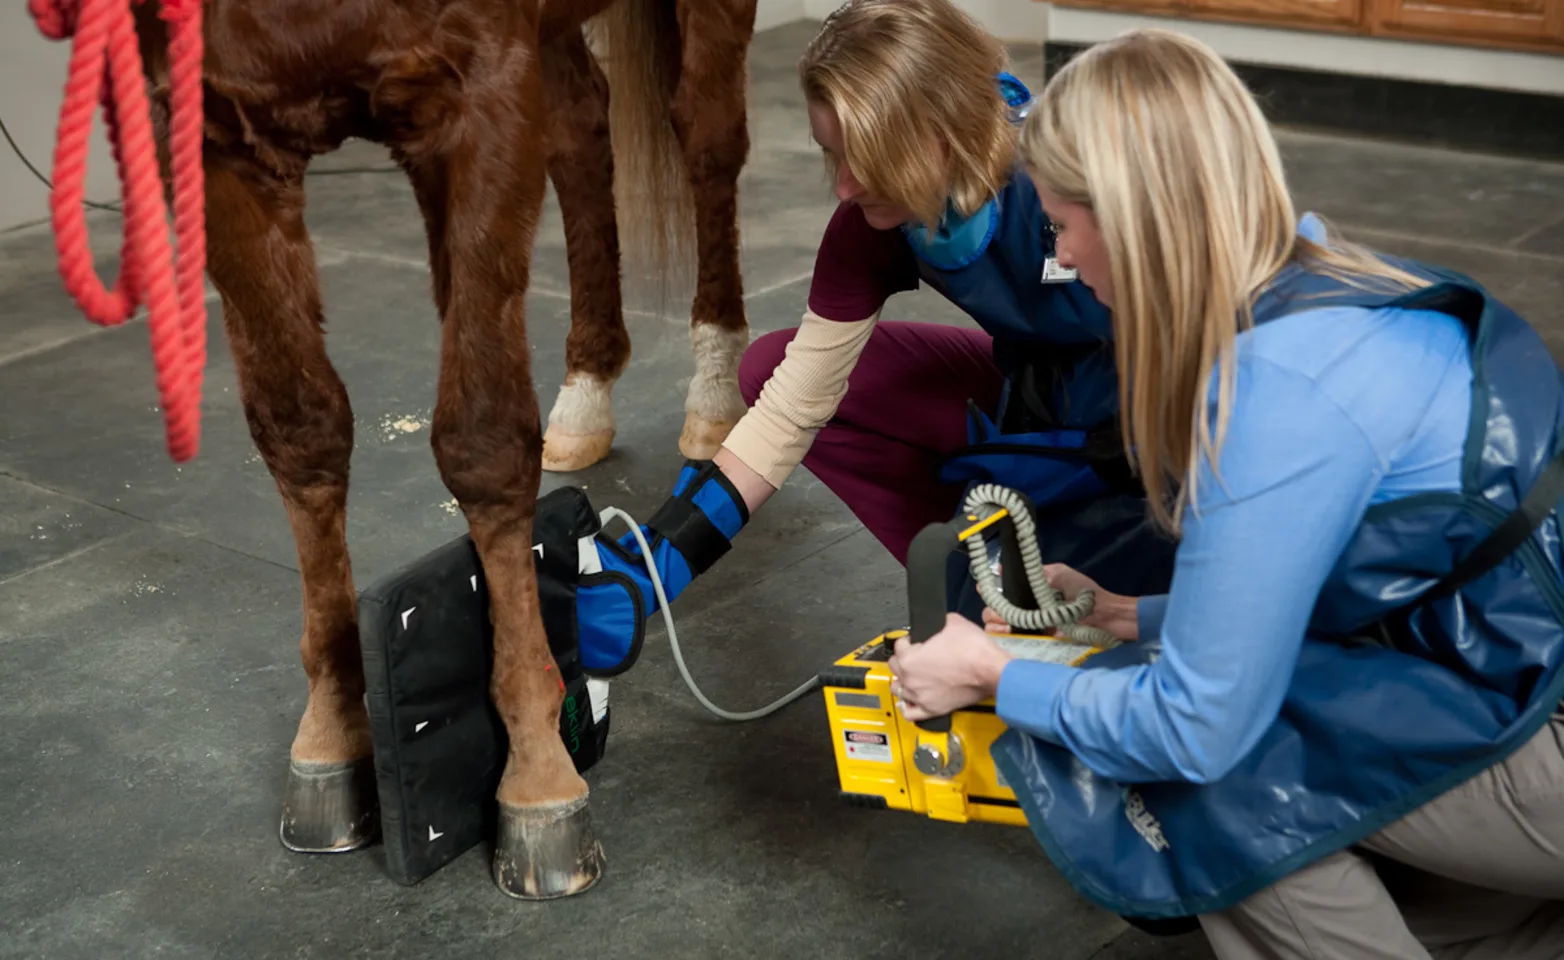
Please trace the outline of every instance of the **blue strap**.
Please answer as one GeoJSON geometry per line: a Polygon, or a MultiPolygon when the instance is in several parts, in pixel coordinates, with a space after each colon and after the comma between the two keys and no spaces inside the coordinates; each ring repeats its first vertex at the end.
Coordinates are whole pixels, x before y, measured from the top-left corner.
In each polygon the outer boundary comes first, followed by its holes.
{"type": "MultiPolygon", "coordinates": [[[[645,532],[670,602],[688,583],[705,571],[730,549],[732,540],[748,521],[748,509],[742,497],[714,462],[691,462],[681,470],[672,495],[645,526],[645,532]]],[[[617,541],[631,561],[640,565],[640,549],[632,534],[627,533],[617,541]]],[[[650,614],[657,609],[654,592],[650,590],[650,582],[642,569],[642,579],[646,580],[650,614]]]]}
{"type": "Polygon", "coordinates": [[[576,589],[576,615],[580,665],[585,674],[602,677],[622,673],[635,664],[641,650],[647,613],[644,598],[655,597],[649,586],[639,585],[620,571],[605,569],[604,573],[583,575],[576,589]]]}
{"type": "MultiPolygon", "coordinates": [[[[748,523],[749,511],[738,491],[714,463],[689,461],[680,472],[672,495],[642,529],[669,603],[729,550],[734,537],[748,523]]],[[[629,668],[638,656],[646,619],[658,611],[660,605],[638,543],[631,532],[616,540],[601,532],[594,539],[602,572],[582,576],[576,594],[576,611],[583,669],[591,675],[611,675],[629,668]]]]}

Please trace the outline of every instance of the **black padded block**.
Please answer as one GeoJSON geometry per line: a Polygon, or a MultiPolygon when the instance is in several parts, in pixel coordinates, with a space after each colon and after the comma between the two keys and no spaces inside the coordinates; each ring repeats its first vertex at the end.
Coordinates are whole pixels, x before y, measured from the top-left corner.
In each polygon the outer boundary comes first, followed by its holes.
{"type": "MultiPolygon", "coordinates": [[[[394,881],[415,885],[480,842],[493,842],[497,822],[495,794],[505,763],[509,738],[488,693],[493,660],[487,586],[474,543],[464,534],[375,583],[360,594],[358,608],[387,870],[394,881]]],[[[560,734],[581,773],[593,766],[604,754],[608,729],[606,681],[589,681],[579,667],[574,610],[580,539],[596,534],[600,525],[582,491],[567,486],[540,498],[534,529],[535,558],[546,632],[567,693],[560,715],[560,734]]]]}

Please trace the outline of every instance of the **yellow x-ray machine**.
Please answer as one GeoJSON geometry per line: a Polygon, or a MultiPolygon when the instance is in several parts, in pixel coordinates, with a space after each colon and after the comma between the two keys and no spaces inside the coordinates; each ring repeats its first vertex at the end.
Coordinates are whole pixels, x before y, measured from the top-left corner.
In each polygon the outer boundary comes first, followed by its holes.
{"type": "Polygon", "coordinates": [[[945,821],[1026,825],[1025,815],[990,757],[990,746],[1006,729],[990,699],[947,715],[916,723],[905,719],[893,700],[888,662],[897,639],[925,642],[944,626],[947,610],[947,567],[952,551],[966,551],[981,597],[1012,629],[993,638],[1013,656],[1076,665],[1119,641],[1106,632],[1077,623],[1091,612],[1094,599],[1089,593],[1068,602],[1044,578],[1029,504],[1019,492],[992,484],[975,488],[965,501],[963,514],[953,521],[927,526],[910,544],[906,567],[910,626],[881,634],[836,661],[821,676],[843,800],[860,805],[909,811],[945,821]],[[998,564],[994,562],[987,533],[999,536],[998,564]]]}

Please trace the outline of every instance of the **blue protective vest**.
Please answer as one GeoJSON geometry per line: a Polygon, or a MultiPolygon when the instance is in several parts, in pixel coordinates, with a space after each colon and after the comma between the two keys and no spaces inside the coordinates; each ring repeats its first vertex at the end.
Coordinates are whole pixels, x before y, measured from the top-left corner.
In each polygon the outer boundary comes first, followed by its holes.
{"type": "MultiPolygon", "coordinates": [[[[1111,314],[1081,281],[1044,282],[1045,263],[1054,255],[1053,231],[1029,176],[1018,167],[1000,192],[972,218],[944,223],[932,238],[920,227],[904,228],[917,260],[921,281],[973,318],[994,340],[994,361],[1006,378],[997,410],[969,409],[968,444],[946,456],[937,471],[940,481],[966,487],[997,482],[1026,494],[1035,508],[1045,562],[1066,562],[1114,593],[1164,593],[1170,580],[1176,544],[1150,526],[1142,488],[1131,478],[1118,430],[1118,383],[1111,314]]],[[[949,589],[954,608],[975,619],[983,606],[959,556],[951,561],[949,589]]]]}
{"type": "MultiPolygon", "coordinates": [[[[1473,414],[1465,446],[1460,493],[1420,494],[1370,507],[1338,561],[1318,600],[1280,715],[1233,772],[1214,784],[1162,783],[1123,786],[1095,775],[1063,748],[1011,728],[995,743],[991,755],[1017,795],[1037,840],[1080,893],[1121,916],[1165,918],[1220,911],[1305,865],[1347,847],[1493,764],[1527,741],[1551,716],[1564,696],[1564,594],[1556,497],[1547,483],[1544,518],[1518,549],[1452,593],[1432,589],[1517,507],[1558,454],[1564,423],[1564,392],[1559,368],[1532,327],[1467,277],[1395,259],[1400,266],[1438,281],[1434,287],[1396,298],[1369,294],[1293,266],[1284,271],[1256,306],[1256,323],[1320,305],[1398,306],[1438,310],[1460,318],[1471,334],[1473,414]]],[[[1100,654],[1084,668],[1097,670],[1150,661],[1161,645],[1150,637],[1100,654]]]]}

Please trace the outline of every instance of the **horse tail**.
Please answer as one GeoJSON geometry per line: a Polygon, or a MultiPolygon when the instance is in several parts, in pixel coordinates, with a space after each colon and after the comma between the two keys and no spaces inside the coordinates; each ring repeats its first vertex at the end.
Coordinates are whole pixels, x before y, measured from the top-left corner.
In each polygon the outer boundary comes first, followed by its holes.
{"type": "Polygon", "coordinates": [[[593,45],[609,83],[611,140],[614,158],[615,200],[623,258],[628,262],[651,270],[661,293],[666,294],[671,266],[686,274],[694,260],[695,203],[680,144],[672,123],[671,106],[679,76],[682,47],[674,0],[617,0],[595,19],[593,45]]]}

